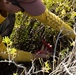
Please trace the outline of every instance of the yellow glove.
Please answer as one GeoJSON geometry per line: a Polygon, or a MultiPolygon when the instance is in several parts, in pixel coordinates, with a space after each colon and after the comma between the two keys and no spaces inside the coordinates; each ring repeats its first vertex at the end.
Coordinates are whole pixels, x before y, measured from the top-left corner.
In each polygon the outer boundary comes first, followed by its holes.
{"type": "Polygon", "coordinates": [[[0,24],[5,20],[5,16],[4,18],[0,13],[0,24]]]}
{"type": "Polygon", "coordinates": [[[70,38],[74,39],[75,37],[75,35],[72,28],[61,19],[53,13],[51,12],[47,9],[46,9],[44,13],[38,16],[33,16],[29,14],[26,12],[25,13],[25,14],[30,16],[38,20],[46,25],[50,26],[50,27],[55,29],[56,31],[60,32],[61,29],[65,29],[62,31],[62,34],[65,34],[63,35],[67,34],[69,35],[65,35],[69,38],[70,38]]]}

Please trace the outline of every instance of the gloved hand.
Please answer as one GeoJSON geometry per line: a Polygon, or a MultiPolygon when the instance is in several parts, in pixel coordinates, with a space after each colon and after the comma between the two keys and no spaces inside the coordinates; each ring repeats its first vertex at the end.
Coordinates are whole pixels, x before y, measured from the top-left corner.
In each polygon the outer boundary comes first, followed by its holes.
{"type": "Polygon", "coordinates": [[[38,53],[33,54],[34,58],[38,59],[39,58],[47,58],[48,59],[50,57],[51,53],[47,51],[43,51],[41,50],[37,52],[38,53]]]}
{"type": "Polygon", "coordinates": [[[2,36],[0,34],[0,44],[2,41],[2,36]]]}

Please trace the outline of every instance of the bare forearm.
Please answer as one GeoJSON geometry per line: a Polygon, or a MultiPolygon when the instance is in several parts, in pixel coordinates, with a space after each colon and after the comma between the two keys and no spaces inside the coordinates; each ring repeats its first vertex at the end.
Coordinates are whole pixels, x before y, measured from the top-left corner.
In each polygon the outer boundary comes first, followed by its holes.
{"type": "Polygon", "coordinates": [[[9,3],[10,4],[5,4],[4,10],[5,10],[10,13],[15,13],[21,10],[20,8],[16,6],[9,3]]]}

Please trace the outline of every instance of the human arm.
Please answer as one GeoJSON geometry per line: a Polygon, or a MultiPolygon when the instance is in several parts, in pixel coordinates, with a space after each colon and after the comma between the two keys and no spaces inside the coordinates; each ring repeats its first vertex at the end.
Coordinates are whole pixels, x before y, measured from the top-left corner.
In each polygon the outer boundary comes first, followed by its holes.
{"type": "MultiPolygon", "coordinates": [[[[32,60],[34,60],[34,59],[38,59],[38,58],[48,58],[47,54],[45,54],[45,53],[41,54],[41,53],[35,53],[34,54],[30,52],[19,50],[16,49],[15,53],[16,54],[14,59],[14,61],[17,61],[17,62],[31,62],[32,60]]],[[[4,58],[4,59],[10,59],[8,58],[7,48],[3,42],[2,43],[0,43],[0,57],[4,58]],[[5,52],[5,53],[4,52],[5,52]],[[4,53],[4,54],[3,53],[4,53]]],[[[11,55],[11,60],[14,57],[11,55]]]]}
{"type": "Polygon", "coordinates": [[[14,5],[10,2],[6,0],[0,0],[0,10],[4,10],[10,13],[16,13],[17,12],[22,10],[18,7],[19,6],[14,5]]]}

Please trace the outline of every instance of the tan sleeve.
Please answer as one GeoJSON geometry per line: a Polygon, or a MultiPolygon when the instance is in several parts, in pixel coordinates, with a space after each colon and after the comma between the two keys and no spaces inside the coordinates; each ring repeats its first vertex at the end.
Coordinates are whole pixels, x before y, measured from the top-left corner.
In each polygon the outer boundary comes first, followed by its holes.
{"type": "Polygon", "coordinates": [[[7,18],[3,17],[0,13],[0,24],[7,18]]]}

